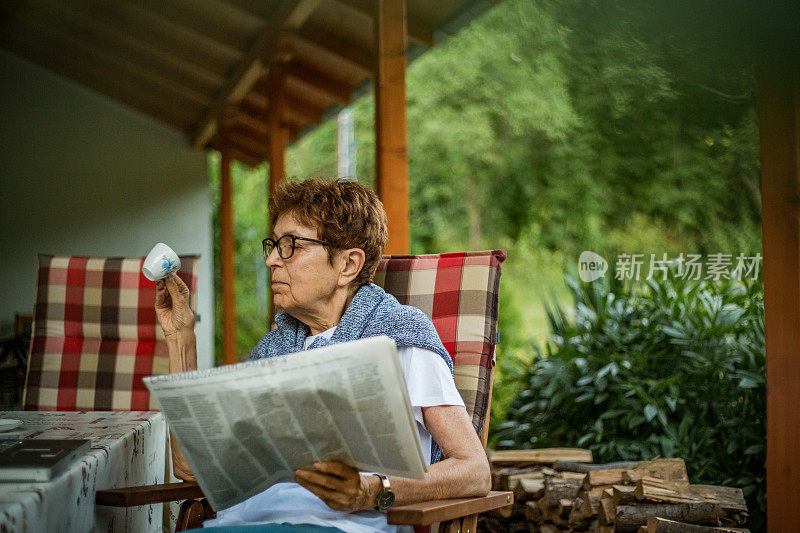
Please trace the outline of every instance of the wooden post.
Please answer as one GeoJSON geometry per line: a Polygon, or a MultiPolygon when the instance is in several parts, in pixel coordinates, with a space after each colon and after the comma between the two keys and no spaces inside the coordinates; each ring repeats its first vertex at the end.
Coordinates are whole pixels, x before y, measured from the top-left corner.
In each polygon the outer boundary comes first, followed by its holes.
{"type": "Polygon", "coordinates": [[[389,237],[386,249],[386,254],[408,254],[410,246],[409,225],[409,199],[405,77],[406,61],[406,0],[377,0],[376,37],[377,62],[375,85],[376,173],[376,188],[387,212],[389,237]]]}
{"type": "Polygon", "coordinates": [[[772,533],[797,530],[797,511],[800,507],[800,454],[797,447],[800,435],[800,315],[800,66],[790,53],[783,51],[761,57],[758,84],[758,101],[761,169],[766,344],[767,428],[767,465],[768,531],[772,533]]]}
{"type": "Polygon", "coordinates": [[[220,211],[221,243],[221,282],[223,297],[222,315],[223,329],[223,360],[224,364],[236,363],[238,359],[237,352],[236,324],[237,320],[235,289],[235,276],[234,247],[235,239],[233,217],[233,189],[231,175],[231,157],[224,149],[221,153],[220,184],[221,188],[220,211]]]}
{"type": "MultiPolygon", "coordinates": [[[[285,89],[286,66],[284,61],[277,61],[270,65],[268,76],[267,90],[268,106],[268,154],[269,172],[267,196],[268,200],[273,196],[278,186],[285,178],[285,152],[288,141],[288,132],[283,122],[283,115],[285,107],[285,89]]],[[[271,327],[275,311],[273,304],[273,294],[268,280],[268,317],[267,328],[271,327]]],[[[267,213],[267,234],[271,234],[271,214],[267,213]]]]}
{"type": "Polygon", "coordinates": [[[285,105],[285,63],[277,62],[271,65],[269,70],[267,87],[268,95],[268,135],[269,195],[271,196],[279,184],[285,177],[285,153],[288,137],[286,129],[283,123],[283,116],[285,105]]]}

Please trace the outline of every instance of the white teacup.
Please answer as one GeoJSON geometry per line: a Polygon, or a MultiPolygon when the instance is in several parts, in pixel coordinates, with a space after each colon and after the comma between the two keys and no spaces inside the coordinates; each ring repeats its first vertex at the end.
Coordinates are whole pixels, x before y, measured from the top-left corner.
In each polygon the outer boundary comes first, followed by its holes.
{"type": "Polygon", "coordinates": [[[163,243],[157,243],[147,256],[144,261],[142,269],[143,274],[151,281],[158,281],[178,271],[181,267],[181,262],[178,256],[170,247],[163,243]]]}

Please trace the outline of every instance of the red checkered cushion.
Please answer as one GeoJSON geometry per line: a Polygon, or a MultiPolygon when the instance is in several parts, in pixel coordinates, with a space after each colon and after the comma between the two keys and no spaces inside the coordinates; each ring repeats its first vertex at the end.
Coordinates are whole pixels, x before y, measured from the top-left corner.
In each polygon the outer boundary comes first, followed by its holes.
{"type": "Polygon", "coordinates": [[[462,396],[478,433],[482,431],[489,405],[497,328],[499,285],[502,261],[506,258],[506,252],[501,250],[412,256],[408,255],[385,256],[379,265],[374,281],[404,304],[415,306],[430,316],[445,347],[453,358],[456,385],[462,396]]]}
{"type": "MultiPolygon", "coordinates": [[[[168,353],[162,330],[158,327],[154,309],[155,283],[145,278],[141,271],[144,258],[99,258],[40,255],[33,331],[23,404],[26,410],[157,410],[157,405],[142,382],[144,376],[165,373],[169,370],[168,353]]],[[[182,268],[178,273],[192,293],[192,309],[196,309],[196,295],[198,256],[181,256],[182,268]]]]}

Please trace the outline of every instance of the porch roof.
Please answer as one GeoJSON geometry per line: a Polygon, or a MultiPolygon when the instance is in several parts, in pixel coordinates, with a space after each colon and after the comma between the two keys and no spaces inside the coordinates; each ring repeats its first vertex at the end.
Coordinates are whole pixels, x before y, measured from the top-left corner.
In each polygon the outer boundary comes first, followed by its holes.
{"type": "MultiPolygon", "coordinates": [[[[266,159],[269,133],[267,75],[271,64],[279,60],[286,63],[285,101],[281,120],[291,141],[321,122],[332,110],[349,104],[355,92],[373,79],[377,62],[374,32],[375,4],[372,0],[136,0],[37,1],[11,0],[0,5],[0,46],[22,57],[151,116],[186,134],[194,146],[228,150],[232,157],[252,165],[266,159]]],[[[407,57],[414,58],[494,4],[497,0],[407,0],[407,57]]]]}

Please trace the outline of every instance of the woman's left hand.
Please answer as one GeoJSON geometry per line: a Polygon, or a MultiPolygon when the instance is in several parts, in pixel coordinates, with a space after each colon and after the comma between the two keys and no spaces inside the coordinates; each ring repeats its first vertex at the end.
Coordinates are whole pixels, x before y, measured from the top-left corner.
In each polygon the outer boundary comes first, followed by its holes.
{"type": "Polygon", "coordinates": [[[299,484],[319,497],[332,509],[349,512],[375,507],[370,492],[369,476],[362,476],[356,469],[337,461],[329,461],[327,462],[315,462],[312,470],[299,469],[295,471],[295,481],[299,484]]]}

